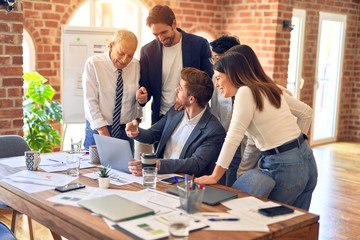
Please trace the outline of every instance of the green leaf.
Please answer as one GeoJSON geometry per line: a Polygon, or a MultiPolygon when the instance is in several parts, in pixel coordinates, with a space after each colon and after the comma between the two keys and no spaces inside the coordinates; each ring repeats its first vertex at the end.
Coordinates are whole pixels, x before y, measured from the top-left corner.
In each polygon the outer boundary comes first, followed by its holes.
{"type": "Polygon", "coordinates": [[[56,92],[50,85],[43,85],[48,81],[37,72],[29,72],[23,74],[24,84],[26,87],[26,94],[23,98],[24,137],[31,149],[40,151],[41,153],[52,152],[55,145],[61,145],[61,135],[52,125],[53,122],[61,122],[62,118],[62,108],[61,104],[52,100],[56,92]]]}

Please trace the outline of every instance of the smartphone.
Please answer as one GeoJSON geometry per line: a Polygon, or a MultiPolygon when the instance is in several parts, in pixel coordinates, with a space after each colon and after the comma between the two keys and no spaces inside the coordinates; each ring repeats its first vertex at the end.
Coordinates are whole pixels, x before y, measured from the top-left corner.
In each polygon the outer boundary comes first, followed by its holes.
{"type": "MultiPolygon", "coordinates": [[[[166,184],[173,184],[177,182],[175,181],[174,177],[168,177],[170,178],[166,178],[159,181],[166,184]]],[[[184,181],[184,177],[180,176],[176,176],[178,180],[178,182],[180,182],[184,181]]]]}
{"type": "Polygon", "coordinates": [[[59,186],[54,189],[57,191],[62,192],[66,192],[78,189],[85,188],[85,185],[78,183],[71,183],[63,186],[59,186]]]}
{"type": "Polygon", "coordinates": [[[281,215],[291,213],[295,212],[294,211],[294,210],[288,207],[282,205],[280,206],[265,208],[258,209],[258,212],[263,215],[272,217],[273,216],[281,215]]]}

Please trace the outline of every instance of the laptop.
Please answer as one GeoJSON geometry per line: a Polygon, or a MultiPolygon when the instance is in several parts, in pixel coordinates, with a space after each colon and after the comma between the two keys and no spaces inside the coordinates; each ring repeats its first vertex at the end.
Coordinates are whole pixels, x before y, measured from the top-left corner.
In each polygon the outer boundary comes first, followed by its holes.
{"type": "MultiPolygon", "coordinates": [[[[232,199],[237,198],[238,194],[238,193],[213,187],[206,185],[205,188],[204,197],[202,202],[206,204],[211,206],[220,204],[222,202],[232,199]]],[[[165,190],[167,191],[166,192],[174,195],[178,195],[178,191],[177,186],[169,188],[165,190]]]]}
{"type": "Polygon", "coordinates": [[[105,166],[109,166],[113,169],[124,172],[130,173],[128,166],[128,162],[133,160],[133,155],[128,141],[111,137],[94,134],[94,137],[99,155],[101,165],[105,166]]]}
{"type": "Polygon", "coordinates": [[[96,198],[87,199],[78,201],[78,205],[87,209],[97,214],[107,218],[112,221],[116,222],[133,219],[155,214],[154,210],[127,199],[119,196],[119,195],[112,194],[96,198]]]}

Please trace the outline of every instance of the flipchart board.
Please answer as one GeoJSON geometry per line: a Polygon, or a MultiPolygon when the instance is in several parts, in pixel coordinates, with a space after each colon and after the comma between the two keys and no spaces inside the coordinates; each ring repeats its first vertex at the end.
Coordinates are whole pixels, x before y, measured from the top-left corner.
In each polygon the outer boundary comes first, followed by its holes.
{"type": "Polygon", "coordinates": [[[72,123],[85,123],[84,102],[82,84],[82,74],[84,69],[84,65],[88,57],[96,54],[100,54],[108,50],[108,45],[111,41],[116,28],[80,27],[62,25],[62,59],[61,64],[62,68],[62,94],[63,116],[63,123],[67,124],[72,123]]]}

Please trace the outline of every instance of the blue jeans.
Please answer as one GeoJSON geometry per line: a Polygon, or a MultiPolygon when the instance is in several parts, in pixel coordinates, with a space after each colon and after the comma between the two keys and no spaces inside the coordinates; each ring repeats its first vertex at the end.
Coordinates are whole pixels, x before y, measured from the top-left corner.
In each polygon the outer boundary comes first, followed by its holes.
{"type": "Polygon", "coordinates": [[[237,171],[239,167],[241,160],[241,144],[240,144],[234,155],[234,156],[229,166],[229,167],[225,173],[222,177],[217,183],[231,187],[237,179],[237,171]]]}
{"type": "MultiPolygon", "coordinates": [[[[98,134],[98,131],[94,130],[91,129],[90,124],[87,120],[86,123],[85,136],[84,147],[88,150],[90,145],[95,145],[95,140],[93,136],[93,134],[98,134]]],[[[131,149],[133,154],[134,154],[134,140],[128,137],[125,131],[125,129],[121,128],[120,131],[120,139],[127,140],[130,144],[131,149]]],[[[107,126],[110,133],[111,133],[111,126],[107,126]]]]}
{"type": "Polygon", "coordinates": [[[227,171],[226,172],[226,180],[225,185],[231,187],[237,179],[237,173],[241,160],[242,156],[241,155],[241,143],[236,151],[234,156],[231,162],[227,171]]]}
{"type": "Polygon", "coordinates": [[[266,156],[262,156],[259,162],[259,168],[265,173],[275,180],[276,184],[269,196],[269,199],[287,204],[307,210],[309,209],[313,192],[317,183],[318,172],[314,156],[312,150],[306,141],[301,144],[299,148],[295,148],[285,152],[273,155],[266,156]]]}

